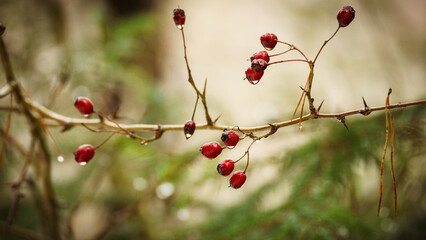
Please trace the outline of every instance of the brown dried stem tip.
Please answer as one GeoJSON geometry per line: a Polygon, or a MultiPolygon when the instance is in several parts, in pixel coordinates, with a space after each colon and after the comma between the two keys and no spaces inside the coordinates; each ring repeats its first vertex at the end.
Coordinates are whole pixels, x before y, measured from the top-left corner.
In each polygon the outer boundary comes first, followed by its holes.
{"type": "Polygon", "coordinates": [[[355,16],[355,10],[350,6],[345,6],[341,9],[340,9],[337,15],[337,19],[339,24],[339,27],[345,27],[349,25],[353,20],[355,16]]]}

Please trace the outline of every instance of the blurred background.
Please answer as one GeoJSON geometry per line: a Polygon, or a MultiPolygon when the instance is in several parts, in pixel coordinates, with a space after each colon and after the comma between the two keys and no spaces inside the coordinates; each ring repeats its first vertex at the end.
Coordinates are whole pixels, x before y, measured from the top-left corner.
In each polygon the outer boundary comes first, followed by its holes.
{"type": "MultiPolygon", "coordinates": [[[[73,0],[0,0],[0,20],[7,28],[4,36],[16,75],[32,99],[61,114],[72,117],[81,117],[72,105],[76,96],[87,96],[94,102],[95,108],[123,123],[182,124],[191,117],[196,95],[188,83],[181,36],[172,19],[173,8],[184,8],[187,17],[185,27],[189,61],[196,84],[201,88],[207,77],[207,102],[213,119],[222,114],[218,123],[233,126],[253,126],[290,119],[301,93],[299,86],[303,87],[310,69],[303,63],[276,64],[268,67],[260,83],[254,86],[243,80],[252,54],[263,49],[258,38],[266,32],[273,32],[283,41],[295,44],[312,60],[324,41],[328,39],[337,27],[336,13],[342,6],[351,5],[356,11],[355,20],[335,36],[323,50],[316,64],[312,94],[317,104],[324,99],[322,113],[337,113],[363,107],[362,97],[372,106],[383,106],[389,87],[393,89],[391,104],[426,99],[426,2],[422,0],[299,1],[295,0],[275,1],[236,1],[73,0]]],[[[424,239],[426,235],[426,109],[425,105],[393,110],[395,126],[395,169],[398,193],[398,217],[394,217],[392,180],[388,153],[385,164],[382,212],[376,217],[379,194],[380,163],[385,140],[385,112],[376,112],[366,117],[354,116],[347,119],[348,131],[337,120],[322,119],[305,122],[301,131],[295,126],[288,127],[252,146],[246,184],[239,190],[228,188],[229,179],[217,174],[216,165],[225,158],[237,159],[244,154],[251,140],[244,140],[232,151],[225,151],[216,159],[208,160],[199,153],[199,146],[208,141],[220,141],[221,131],[197,130],[192,138],[185,140],[183,132],[166,132],[160,140],[141,146],[138,142],[122,136],[115,136],[96,152],[94,159],[84,168],[75,163],[73,153],[82,144],[96,145],[108,136],[103,133],[93,133],[82,127],[75,127],[62,133],[60,128],[49,128],[66,157],[63,163],[57,162],[52,145],[52,180],[58,203],[60,233],[64,239],[416,239],[424,239]]],[[[25,158],[16,146],[29,149],[30,129],[23,116],[14,113],[10,136],[18,143],[9,145],[0,178],[0,223],[5,224],[13,201],[14,191],[11,186],[19,177],[25,158]]],[[[22,186],[23,197],[17,209],[14,224],[33,233],[43,234],[43,220],[37,208],[37,198],[29,183],[22,186]]],[[[0,239],[21,239],[3,227],[0,231],[0,239]]],[[[202,106],[198,106],[195,122],[205,122],[202,106]]],[[[31,165],[27,178],[38,179],[36,165],[31,165]]],[[[0,111],[1,129],[5,126],[7,111],[0,111]]],[[[9,100],[5,98],[0,100],[4,110],[9,100]]],[[[245,169],[245,159],[235,167],[245,169]]],[[[297,54],[289,54],[288,58],[297,58],[297,54]]],[[[276,51],[286,50],[279,44],[276,51]]],[[[5,82],[2,68],[0,80],[5,82]]]]}

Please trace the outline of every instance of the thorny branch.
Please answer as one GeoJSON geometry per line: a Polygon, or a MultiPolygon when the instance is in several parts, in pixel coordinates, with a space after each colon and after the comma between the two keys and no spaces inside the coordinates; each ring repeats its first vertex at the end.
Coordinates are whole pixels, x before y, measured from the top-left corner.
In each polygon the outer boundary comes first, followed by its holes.
{"type": "MultiPolygon", "coordinates": [[[[114,123],[106,119],[102,121],[99,119],[73,118],[62,115],[51,110],[28,98],[26,98],[27,103],[35,110],[41,114],[47,119],[53,120],[50,125],[60,127],[72,125],[79,125],[83,124],[87,126],[103,126],[112,129],[120,130],[125,129],[131,131],[158,131],[159,126],[163,132],[172,131],[183,131],[184,125],[176,124],[166,124],[162,125],[150,124],[127,124],[121,123],[119,124],[120,128],[114,123]]],[[[340,119],[341,118],[359,114],[365,115],[365,107],[362,108],[340,113],[328,114],[324,114],[317,112],[304,115],[301,120],[303,122],[313,119],[328,118],[340,119]]],[[[255,132],[276,129],[270,135],[274,134],[279,128],[297,124],[299,123],[299,119],[293,119],[259,126],[245,127],[239,127],[240,130],[247,132],[255,132]]],[[[235,126],[232,126],[217,124],[212,121],[211,126],[207,123],[201,123],[197,124],[197,130],[206,129],[220,130],[222,131],[226,129],[231,129],[235,126]]],[[[386,107],[389,109],[400,108],[416,105],[425,104],[426,100],[420,100],[411,102],[393,104],[386,107]]],[[[377,107],[369,107],[369,113],[385,110],[386,106],[379,106],[377,107]]],[[[119,133],[125,134],[121,131],[119,133]]],[[[261,138],[265,138],[265,136],[260,137],[261,138]]]]}

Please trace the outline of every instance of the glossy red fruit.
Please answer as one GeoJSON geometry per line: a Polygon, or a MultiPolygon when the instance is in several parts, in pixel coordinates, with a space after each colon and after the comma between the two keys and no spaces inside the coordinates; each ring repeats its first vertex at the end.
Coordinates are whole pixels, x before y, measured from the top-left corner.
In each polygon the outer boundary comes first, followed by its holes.
{"type": "Polygon", "coordinates": [[[252,84],[255,85],[259,82],[262,77],[264,73],[264,71],[256,71],[249,67],[245,72],[247,80],[252,84]]]}
{"type": "Polygon", "coordinates": [[[267,33],[263,35],[260,38],[261,43],[265,49],[269,51],[273,49],[276,46],[278,39],[276,35],[272,33],[267,33]]]}
{"type": "Polygon", "coordinates": [[[74,105],[79,111],[80,113],[84,115],[88,115],[92,113],[93,113],[93,103],[88,98],[84,97],[78,97],[75,102],[74,105]]]}
{"type": "Polygon", "coordinates": [[[239,141],[240,137],[239,136],[236,132],[232,130],[227,130],[227,129],[222,133],[221,140],[223,141],[227,148],[231,149],[235,147],[239,141]]]}
{"type": "Polygon", "coordinates": [[[337,15],[337,19],[340,27],[345,27],[349,25],[353,20],[355,16],[355,10],[350,6],[345,6],[341,9],[340,9],[337,15]]]}
{"type": "Polygon", "coordinates": [[[256,59],[262,59],[266,61],[268,63],[270,60],[270,58],[267,52],[265,51],[260,51],[256,53],[251,56],[250,61],[252,61],[256,59]]]}
{"type": "Polygon", "coordinates": [[[183,9],[174,9],[173,12],[173,19],[176,25],[179,29],[182,29],[185,23],[186,18],[185,13],[183,9]]]}
{"type": "Polygon", "coordinates": [[[245,172],[238,170],[240,171],[235,171],[232,175],[230,179],[230,187],[237,189],[241,187],[245,182],[247,177],[245,173],[245,172]]]}
{"type": "Polygon", "coordinates": [[[223,176],[228,176],[234,169],[234,161],[227,159],[222,161],[218,164],[217,169],[218,173],[223,176]]]}
{"type": "Polygon", "coordinates": [[[251,63],[251,67],[254,71],[258,72],[263,71],[267,68],[268,65],[266,61],[262,59],[254,59],[251,63]]]}
{"type": "Polygon", "coordinates": [[[222,151],[222,148],[220,144],[216,142],[211,142],[204,144],[200,149],[201,153],[206,157],[210,159],[216,158],[222,151]]]}
{"type": "Polygon", "coordinates": [[[184,132],[186,139],[189,139],[193,134],[195,130],[196,126],[195,122],[191,120],[189,120],[185,123],[184,128],[184,132]]]}
{"type": "Polygon", "coordinates": [[[95,151],[92,145],[86,144],[85,145],[81,145],[74,153],[75,159],[80,165],[86,165],[93,157],[95,153],[95,151]]]}

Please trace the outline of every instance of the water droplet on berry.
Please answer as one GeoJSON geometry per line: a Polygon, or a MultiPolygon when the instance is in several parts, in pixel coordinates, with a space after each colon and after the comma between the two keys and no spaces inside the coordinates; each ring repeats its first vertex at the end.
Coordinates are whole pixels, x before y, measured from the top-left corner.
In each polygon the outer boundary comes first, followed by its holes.
{"type": "Polygon", "coordinates": [[[256,143],[259,143],[260,141],[260,139],[255,140],[256,143]]]}
{"type": "Polygon", "coordinates": [[[82,166],[84,166],[88,163],[86,162],[80,162],[78,163],[82,166]]]}
{"type": "Polygon", "coordinates": [[[268,51],[270,51],[274,48],[265,47],[265,49],[268,51]]]}
{"type": "Polygon", "coordinates": [[[302,129],[302,125],[301,126],[300,124],[299,129],[302,129]]]}
{"type": "Polygon", "coordinates": [[[180,30],[182,30],[184,27],[184,25],[176,25],[176,27],[180,30]]]}
{"type": "Polygon", "coordinates": [[[232,149],[236,147],[234,146],[225,146],[229,149],[232,149]]]}
{"type": "Polygon", "coordinates": [[[82,115],[86,118],[87,118],[91,115],[87,114],[82,115]]]}
{"type": "Polygon", "coordinates": [[[57,157],[57,161],[61,163],[64,162],[64,157],[61,155],[57,157]]]}
{"type": "Polygon", "coordinates": [[[189,139],[192,135],[193,134],[187,133],[185,135],[186,139],[189,139]]]}
{"type": "Polygon", "coordinates": [[[248,82],[252,83],[251,84],[255,85],[260,82],[258,81],[260,80],[253,80],[248,82]]]}

